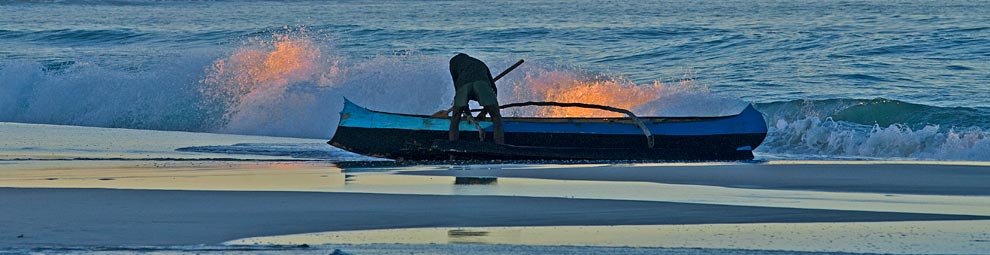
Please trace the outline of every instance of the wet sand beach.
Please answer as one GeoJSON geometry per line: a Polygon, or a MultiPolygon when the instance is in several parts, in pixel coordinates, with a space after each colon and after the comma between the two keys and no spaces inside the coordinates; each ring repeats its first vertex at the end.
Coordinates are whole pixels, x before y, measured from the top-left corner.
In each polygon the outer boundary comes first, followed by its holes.
{"type": "Polygon", "coordinates": [[[89,189],[3,189],[3,213],[8,220],[4,232],[22,234],[24,238],[4,238],[5,245],[95,245],[128,246],[210,244],[246,237],[328,231],[431,227],[542,226],[574,226],[745,223],[853,222],[948,220],[986,220],[989,216],[973,216],[797,209],[635,201],[491,196],[440,196],[346,193],[287,192],[169,191],[89,189]]]}
{"type": "Polygon", "coordinates": [[[448,176],[486,176],[570,180],[640,182],[764,189],[905,194],[983,196],[990,195],[987,185],[990,181],[990,164],[979,162],[889,162],[849,161],[772,161],[764,164],[662,165],[650,168],[647,164],[635,165],[603,165],[595,167],[531,169],[507,169],[493,170],[475,169],[405,172],[405,174],[448,176]]]}
{"type": "Polygon", "coordinates": [[[987,254],[990,249],[990,195],[990,166],[984,162],[829,160],[778,160],[708,163],[585,162],[578,164],[527,162],[358,162],[376,159],[348,153],[325,145],[325,140],[3,123],[0,164],[0,251],[19,253],[132,253],[136,252],[221,254],[258,253],[285,254],[330,254],[337,249],[354,254],[462,253],[477,254],[529,253],[688,254],[781,254],[830,252],[917,254],[987,254]]]}
{"type": "MultiPolygon", "coordinates": [[[[761,226],[803,240],[816,233],[826,236],[808,247],[833,247],[832,251],[877,252],[872,249],[822,245],[832,235],[837,239],[848,228],[874,243],[891,243],[903,239],[890,235],[914,236],[914,241],[944,242],[941,246],[910,250],[915,252],[961,245],[965,252],[988,246],[987,237],[972,226],[985,226],[990,218],[990,199],[984,195],[990,168],[977,164],[888,164],[884,162],[723,164],[542,165],[446,165],[387,168],[337,168],[333,164],[314,162],[159,162],[125,161],[91,162],[68,167],[58,161],[12,161],[0,166],[7,173],[0,180],[0,212],[6,237],[0,238],[0,247],[133,246],[280,244],[351,244],[369,242],[417,244],[416,237],[432,230],[450,243],[471,239],[443,234],[461,230],[494,233],[475,238],[477,243],[524,245],[565,245],[679,247],[700,247],[699,240],[728,234],[725,230],[761,226]],[[702,231],[680,244],[641,238],[666,233],[681,236],[692,231],[702,231]],[[352,238],[313,239],[314,232],[368,230],[386,232],[351,232],[352,238]],[[526,241],[528,233],[559,233],[543,243],[526,241]],[[565,232],[610,232],[600,237],[564,234],[565,232]],[[778,172],[786,178],[766,178],[767,172],[778,172]],[[815,179],[838,186],[811,185],[815,179]],[[265,236],[297,235],[291,238],[264,238],[265,236]],[[894,175],[898,178],[877,179],[877,175],[894,175]],[[921,238],[934,235],[945,238],[921,238]]],[[[740,240],[728,238],[706,243],[711,248],[739,248],[740,240]]],[[[767,249],[803,249],[771,245],[774,239],[766,237],[767,249]]],[[[737,230],[736,237],[749,235],[737,230]]]]}

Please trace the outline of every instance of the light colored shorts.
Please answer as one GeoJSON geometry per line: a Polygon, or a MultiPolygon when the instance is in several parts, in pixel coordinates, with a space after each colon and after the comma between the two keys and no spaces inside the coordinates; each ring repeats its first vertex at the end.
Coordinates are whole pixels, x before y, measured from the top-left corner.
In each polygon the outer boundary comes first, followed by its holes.
{"type": "Polygon", "coordinates": [[[477,101],[482,106],[498,106],[497,97],[489,82],[485,81],[477,81],[462,85],[461,87],[456,88],[456,92],[454,100],[454,107],[463,107],[468,105],[468,101],[471,100],[477,101]]]}

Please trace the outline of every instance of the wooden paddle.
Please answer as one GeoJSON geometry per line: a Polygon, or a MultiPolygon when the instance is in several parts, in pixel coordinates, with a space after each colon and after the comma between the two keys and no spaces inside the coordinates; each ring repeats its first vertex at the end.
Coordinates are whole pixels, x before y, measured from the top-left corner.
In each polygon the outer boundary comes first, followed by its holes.
{"type": "Polygon", "coordinates": [[[520,59],[520,60],[502,72],[493,79],[493,82],[498,80],[509,73],[519,66],[524,63],[524,60],[520,59]]]}
{"type": "MultiPolygon", "coordinates": [[[[500,79],[519,66],[524,63],[524,59],[520,59],[520,60],[499,74],[494,78],[493,77],[493,82],[494,82],[500,79]]],[[[436,118],[441,118],[446,117],[453,108],[452,106],[450,109],[438,111],[430,116],[436,118]]],[[[468,112],[470,111],[465,111],[468,112]]]]}

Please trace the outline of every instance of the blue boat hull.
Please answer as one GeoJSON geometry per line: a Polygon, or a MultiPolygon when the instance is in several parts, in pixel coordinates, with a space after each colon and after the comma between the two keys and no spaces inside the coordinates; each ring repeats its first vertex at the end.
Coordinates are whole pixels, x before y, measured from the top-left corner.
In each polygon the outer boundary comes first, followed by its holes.
{"type": "MultiPolygon", "coordinates": [[[[718,117],[640,117],[651,133],[654,145],[650,148],[648,136],[628,118],[504,118],[505,146],[494,145],[490,142],[480,142],[477,128],[465,121],[461,123],[461,142],[446,141],[450,123],[448,119],[417,115],[398,114],[372,111],[346,101],[336,133],[328,143],[334,146],[363,155],[395,159],[418,160],[436,160],[449,159],[451,155],[466,159],[580,159],[603,160],[665,160],[688,161],[743,160],[753,159],[752,150],[761,144],[766,135],[767,128],[762,114],[750,106],[737,115],[718,117]]],[[[479,126],[486,132],[485,138],[490,141],[492,134],[491,122],[480,122],[479,126]]]]}

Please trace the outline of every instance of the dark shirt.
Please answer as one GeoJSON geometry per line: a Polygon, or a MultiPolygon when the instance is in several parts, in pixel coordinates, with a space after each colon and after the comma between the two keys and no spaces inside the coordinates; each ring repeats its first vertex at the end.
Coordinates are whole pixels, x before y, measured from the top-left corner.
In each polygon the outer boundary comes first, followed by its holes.
{"type": "Polygon", "coordinates": [[[459,53],[450,59],[450,72],[454,83],[455,89],[465,84],[478,81],[488,81],[494,91],[497,93],[497,89],[495,85],[489,69],[485,63],[464,53],[459,53]]]}

